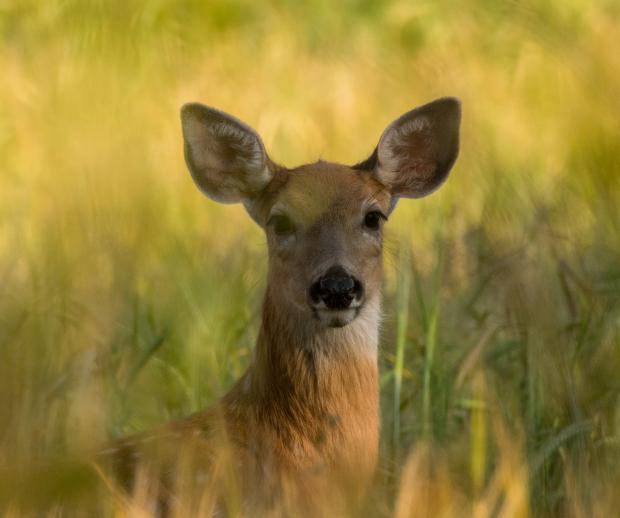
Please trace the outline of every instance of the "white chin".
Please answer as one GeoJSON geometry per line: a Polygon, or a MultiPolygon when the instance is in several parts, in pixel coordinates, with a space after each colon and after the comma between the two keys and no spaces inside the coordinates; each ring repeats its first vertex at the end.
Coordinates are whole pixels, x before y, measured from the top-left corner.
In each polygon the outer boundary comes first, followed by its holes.
{"type": "Polygon", "coordinates": [[[329,327],[335,327],[333,328],[343,327],[350,323],[357,315],[357,308],[348,308],[341,310],[335,310],[321,309],[317,310],[316,314],[321,323],[329,327]]]}

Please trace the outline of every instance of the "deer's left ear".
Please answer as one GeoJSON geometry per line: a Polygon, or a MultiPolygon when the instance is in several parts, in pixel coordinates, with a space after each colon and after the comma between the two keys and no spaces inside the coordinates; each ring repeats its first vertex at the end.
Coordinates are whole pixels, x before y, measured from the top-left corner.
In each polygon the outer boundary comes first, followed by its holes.
{"type": "Polygon", "coordinates": [[[460,103],[456,98],[441,98],[406,113],[389,125],[381,137],[375,153],[374,171],[380,181],[390,189],[393,197],[419,198],[428,195],[440,186],[446,178],[457,157],[459,148],[459,130],[461,114],[460,103]]]}

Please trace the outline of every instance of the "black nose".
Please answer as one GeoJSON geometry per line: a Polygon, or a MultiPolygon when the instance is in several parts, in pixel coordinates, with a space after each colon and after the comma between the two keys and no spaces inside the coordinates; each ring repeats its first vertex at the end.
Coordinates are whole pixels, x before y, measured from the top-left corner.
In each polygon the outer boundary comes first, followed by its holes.
{"type": "Polygon", "coordinates": [[[362,297],[363,289],[361,283],[356,279],[350,275],[340,266],[333,266],[311,286],[310,295],[314,303],[324,302],[328,309],[345,309],[349,307],[354,299],[362,297]]]}

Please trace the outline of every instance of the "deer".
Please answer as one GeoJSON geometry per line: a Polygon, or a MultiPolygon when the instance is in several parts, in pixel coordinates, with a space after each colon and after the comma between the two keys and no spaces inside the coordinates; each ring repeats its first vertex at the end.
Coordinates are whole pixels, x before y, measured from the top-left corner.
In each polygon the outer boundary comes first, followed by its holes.
{"type": "Polygon", "coordinates": [[[242,203],[249,216],[265,231],[268,255],[267,279],[259,331],[249,369],[216,404],[189,417],[163,426],[152,433],[124,440],[105,453],[132,459],[130,471],[155,472],[168,474],[168,482],[158,486],[174,496],[174,476],[192,471],[196,485],[214,495],[202,509],[255,516],[333,516],[359,509],[373,481],[379,455],[380,424],[378,354],[381,299],[384,226],[400,198],[419,198],[434,192],[446,179],[459,153],[460,100],[445,96],[407,112],[388,125],[368,159],[351,166],[321,160],[290,169],[272,162],[258,133],[236,117],[199,103],[185,104],[180,111],[186,164],[198,189],[213,201],[226,204],[242,203]]]}

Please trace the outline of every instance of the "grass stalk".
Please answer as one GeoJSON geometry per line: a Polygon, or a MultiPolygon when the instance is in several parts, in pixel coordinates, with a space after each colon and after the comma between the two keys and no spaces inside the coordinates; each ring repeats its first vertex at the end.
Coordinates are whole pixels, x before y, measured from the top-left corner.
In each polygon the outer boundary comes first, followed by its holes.
{"type": "Polygon", "coordinates": [[[394,368],[393,436],[394,459],[399,464],[401,453],[401,444],[400,440],[401,430],[401,398],[405,348],[407,340],[409,293],[411,281],[410,257],[408,247],[403,246],[400,251],[399,264],[399,282],[397,292],[397,306],[396,310],[397,318],[396,355],[394,368]]]}

